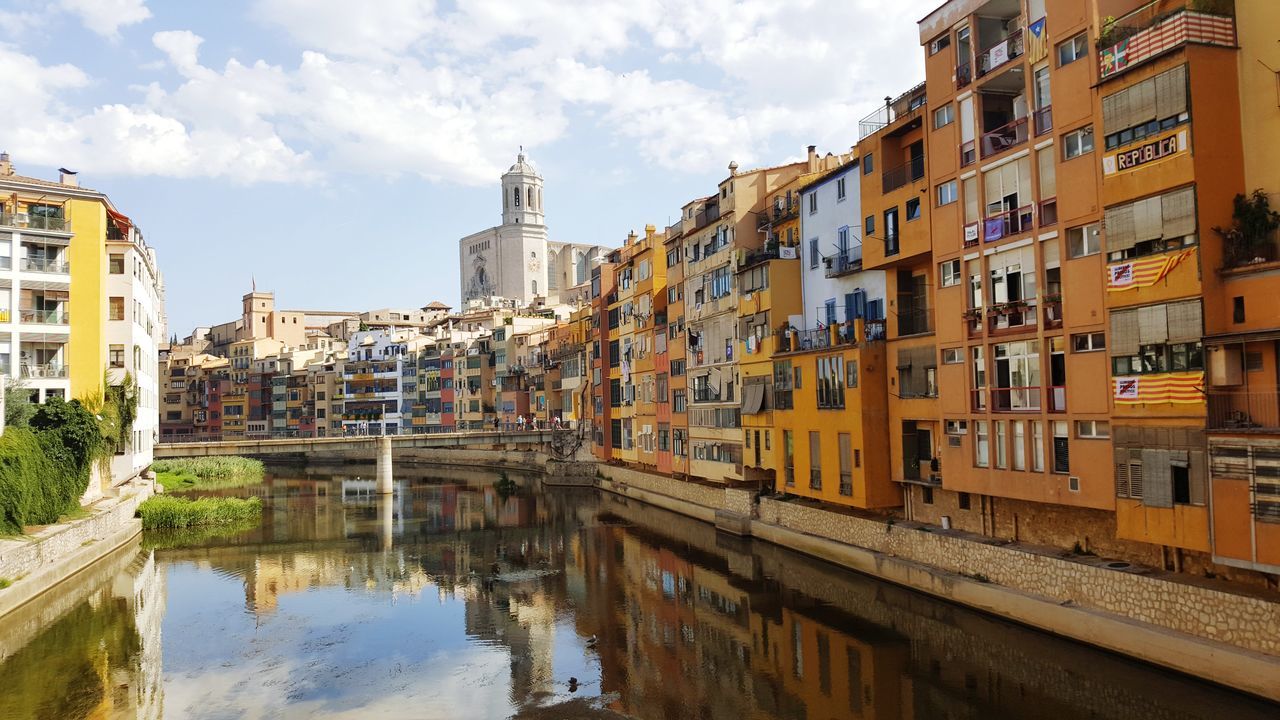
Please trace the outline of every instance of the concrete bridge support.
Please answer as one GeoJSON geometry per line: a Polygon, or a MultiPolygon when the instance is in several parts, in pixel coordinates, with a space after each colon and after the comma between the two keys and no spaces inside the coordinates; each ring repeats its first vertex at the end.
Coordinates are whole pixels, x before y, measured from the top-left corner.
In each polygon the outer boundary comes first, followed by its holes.
{"type": "Polygon", "coordinates": [[[379,436],[376,441],[376,475],[377,481],[376,492],[381,495],[390,495],[393,491],[393,471],[392,444],[390,436],[379,436]]]}

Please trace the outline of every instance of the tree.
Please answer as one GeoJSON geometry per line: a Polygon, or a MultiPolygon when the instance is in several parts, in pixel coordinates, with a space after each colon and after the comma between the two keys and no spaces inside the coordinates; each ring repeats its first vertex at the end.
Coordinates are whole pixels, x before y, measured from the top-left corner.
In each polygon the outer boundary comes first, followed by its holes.
{"type": "Polygon", "coordinates": [[[4,394],[5,412],[5,427],[27,427],[32,416],[35,412],[37,405],[31,401],[31,391],[23,380],[6,381],[4,394]]]}

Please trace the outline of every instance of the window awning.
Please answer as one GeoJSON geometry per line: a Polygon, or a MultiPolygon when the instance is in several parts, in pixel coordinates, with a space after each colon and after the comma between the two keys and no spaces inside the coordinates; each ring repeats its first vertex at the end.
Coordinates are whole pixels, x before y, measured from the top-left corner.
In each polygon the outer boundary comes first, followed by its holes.
{"type": "Polygon", "coordinates": [[[127,236],[130,228],[132,224],[130,219],[126,216],[107,207],[107,213],[109,217],[114,223],[122,235],[127,236]]]}
{"type": "Polygon", "coordinates": [[[742,413],[750,415],[759,413],[763,406],[764,394],[766,385],[762,384],[751,384],[744,387],[742,413]]]}

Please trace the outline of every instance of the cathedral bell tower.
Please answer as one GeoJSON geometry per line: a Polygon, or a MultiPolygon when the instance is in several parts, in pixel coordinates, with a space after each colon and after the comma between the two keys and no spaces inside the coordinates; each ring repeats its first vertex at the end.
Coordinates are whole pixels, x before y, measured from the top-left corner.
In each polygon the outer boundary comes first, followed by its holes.
{"type": "Polygon", "coordinates": [[[502,177],[503,207],[503,225],[544,225],[543,200],[543,179],[526,160],[524,153],[520,152],[516,162],[502,177]]]}

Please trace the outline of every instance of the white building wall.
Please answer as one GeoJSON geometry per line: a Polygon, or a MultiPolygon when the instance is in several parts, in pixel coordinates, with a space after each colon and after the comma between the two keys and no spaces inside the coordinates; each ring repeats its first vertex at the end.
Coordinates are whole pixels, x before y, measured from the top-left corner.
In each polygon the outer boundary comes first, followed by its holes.
{"type": "MultiPolygon", "coordinates": [[[[840,229],[848,228],[847,256],[860,259],[863,246],[863,229],[861,220],[859,164],[852,164],[802,191],[800,208],[803,311],[803,329],[811,329],[826,323],[826,302],[835,301],[837,322],[845,320],[846,295],[862,290],[868,301],[886,298],[886,283],[884,271],[853,272],[836,277],[828,277],[828,262],[834,268],[840,267],[840,229]],[[816,198],[816,210],[810,213],[811,196],[816,198]],[[843,198],[839,191],[841,178],[844,182],[843,198]],[[813,253],[815,240],[818,255],[815,260],[813,253]]],[[[880,242],[873,238],[867,242],[880,242]]]]}
{"type": "Polygon", "coordinates": [[[108,243],[108,256],[123,255],[123,273],[108,273],[106,286],[108,297],[124,297],[124,320],[108,320],[106,330],[109,364],[112,346],[119,346],[123,351],[123,367],[110,367],[109,378],[113,383],[121,381],[125,372],[131,373],[137,384],[139,401],[138,410],[128,451],[112,459],[112,481],[118,483],[133,477],[152,463],[159,424],[159,370],[158,347],[164,338],[163,284],[156,265],[154,250],[145,246],[136,228],[131,231],[134,243],[108,243]]]}

